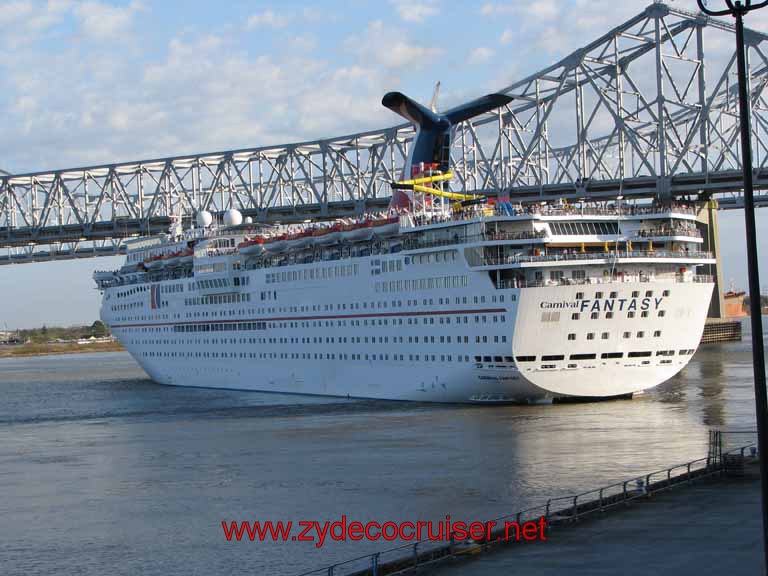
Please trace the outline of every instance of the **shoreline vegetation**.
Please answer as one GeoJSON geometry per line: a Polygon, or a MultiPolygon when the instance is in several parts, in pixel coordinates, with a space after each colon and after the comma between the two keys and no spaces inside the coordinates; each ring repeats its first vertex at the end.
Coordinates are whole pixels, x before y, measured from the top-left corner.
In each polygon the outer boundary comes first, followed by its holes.
{"type": "Polygon", "coordinates": [[[0,345],[0,358],[11,357],[38,356],[49,355],[124,351],[124,348],[116,341],[108,341],[83,344],[79,344],[76,342],[52,343],[30,343],[11,345],[0,345]]]}
{"type": "Polygon", "coordinates": [[[47,355],[123,351],[124,349],[109,333],[108,328],[99,320],[90,325],[65,327],[47,327],[0,332],[0,358],[9,357],[34,356],[47,355]]]}

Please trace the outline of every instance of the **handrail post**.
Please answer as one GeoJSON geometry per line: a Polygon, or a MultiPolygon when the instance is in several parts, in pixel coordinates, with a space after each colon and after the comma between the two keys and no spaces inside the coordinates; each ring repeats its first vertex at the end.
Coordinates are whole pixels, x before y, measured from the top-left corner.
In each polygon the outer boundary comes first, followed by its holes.
{"type": "Polygon", "coordinates": [[[413,546],[413,553],[414,567],[418,567],[418,548],[419,542],[415,542],[413,546]]]}
{"type": "Polygon", "coordinates": [[[335,566],[336,565],[332,565],[328,567],[328,569],[327,576],[334,576],[335,566]]]}
{"type": "Polygon", "coordinates": [[[550,514],[550,508],[551,500],[550,498],[547,502],[546,507],[545,519],[549,522],[550,514]]]}
{"type": "Polygon", "coordinates": [[[601,512],[605,509],[603,507],[604,503],[603,500],[603,496],[604,488],[601,488],[599,492],[599,508],[601,512]]]}
{"type": "Polygon", "coordinates": [[[573,496],[573,511],[572,515],[573,519],[578,517],[578,512],[577,503],[578,495],[573,496]]]}
{"type": "Polygon", "coordinates": [[[372,554],[371,559],[371,568],[372,576],[378,576],[378,562],[380,554],[379,552],[372,554]]]}
{"type": "Polygon", "coordinates": [[[627,485],[628,481],[624,481],[623,484],[623,500],[626,504],[627,496],[627,485]]]}
{"type": "Polygon", "coordinates": [[[691,464],[690,461],[687,465],[687,483],[690,484],[692,480],[691,475],[691,464]]]}

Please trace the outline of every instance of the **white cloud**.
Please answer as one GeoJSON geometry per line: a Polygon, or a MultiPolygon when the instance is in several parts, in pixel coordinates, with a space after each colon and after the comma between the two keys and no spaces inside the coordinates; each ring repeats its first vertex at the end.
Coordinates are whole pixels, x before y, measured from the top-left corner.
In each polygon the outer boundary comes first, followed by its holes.
{"type": "Polygon", "coordinates": [[[410,22],[422,22],[430,17],[436,16],[439,12],[439,8],[436,0],[391,0],[397,11],[399,16],[403,21],[410,22]]]}
{"type": "Polygon", "coordinates": [[[530,2],[523,2],[519,1],[504,3],[496,3],[488,2],[483,4],[480,9],[480,14],[484,16],[500,16],[511,15],[524,16],[541,20],[552,20],[557,18],[560,13],[564,10],[563,3],[556,0],[537,0],[530,2]]]}
{"type": "Polygon", "coordinates": [[[509,29],[505,29],[500,36],[499,41],[502,44],[508,44],[513,41],[516,36],[516,34],[513,30],[509,29]]]}
{"type": "Polygon", "coordinates": [[[387,28],[382,21],[371,21],[368,26],[363,36],[353,36],[347,39],[345,44],[349,50],[356,54],[363,63],[371,61],[390,69],[402,69],[417,70],[422,69],[442,55],[443,51],[439,48],[425,46],[411,41],[403,30],[387,28]]]}
{"type": "Polygon", "coordinates": [[[285,15],[277,13],[272,10],[265,10],[265,11],[251,15],[248,19],[246,25],[247,29],[254,29],[260,27],[281,28],[287,25],[290,19],[285,15]]]}
{"type": "Polygon", "coordinates": [[[97,39],[119,39],[131,25],[135,14],[144,8],[140,2],[135,1],[124,7],[120,7],[96,1],[86,1],[75,5],[74,12],[79,22],[80,29],[86,36],[97,39]]]}
{"type": "Polygon", "coordinates": [[[485,62],[489,60],[494,54],[494,50],[490,48],[486,47],[476,47],[470,51],[468,58],[468,62],[472,64],[476,64],[485,62]]]}

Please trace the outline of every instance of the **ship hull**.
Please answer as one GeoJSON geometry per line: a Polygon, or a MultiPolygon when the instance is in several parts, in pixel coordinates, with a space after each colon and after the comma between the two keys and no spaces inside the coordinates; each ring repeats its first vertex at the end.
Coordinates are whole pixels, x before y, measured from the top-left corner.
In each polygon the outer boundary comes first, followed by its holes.
{"type": "MultiPolygon", "coordinates": [[[[450,403],[527,403],[621,397],[652,388],[674,376],[688,363],[701,337],[713,284],[688,283],[615,283],[498,290],[489,285],[488,276],[477,275],[463,291],[446,290],[444,299],[438,291],[429,299],[407,300],[417,305],[367,311],[341,311],[331,314],[295,313],[279,316],[245,316],[225,321],[235,328],[212,332],[186,332],[201,322],[115,322],[107,313],[105,320],[122,343],[154,381],[166,385],[247,390],[280,393],[450,403]],[[263,331],[244,330],[257,320],[269,327],[263,331]],[[171,342],[161,350],[154,347],[156,342],[171,342]],[[163,334],[153,338],[141,330],[163,334]],[[627,319],[630,306],[636,314],[627,319]],[[615,357],[602,358],[606,351],[615,357]]],[[[285,309],[311,309],[299,292],[285,309]]]]}

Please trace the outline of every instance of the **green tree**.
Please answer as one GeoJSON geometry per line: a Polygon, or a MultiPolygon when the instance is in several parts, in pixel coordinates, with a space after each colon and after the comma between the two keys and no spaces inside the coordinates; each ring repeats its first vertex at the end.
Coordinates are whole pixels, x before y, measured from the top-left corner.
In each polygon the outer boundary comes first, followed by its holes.
{"type": "Polygon", "coordinates": [[[92,335],[98,338],[104,337],[108,335],[108,330],[105,324],[101,320],[96,320],[91,326],[90,331],[92,335]]]}

